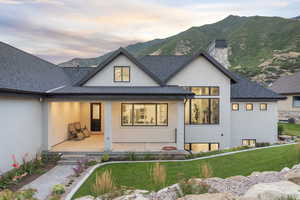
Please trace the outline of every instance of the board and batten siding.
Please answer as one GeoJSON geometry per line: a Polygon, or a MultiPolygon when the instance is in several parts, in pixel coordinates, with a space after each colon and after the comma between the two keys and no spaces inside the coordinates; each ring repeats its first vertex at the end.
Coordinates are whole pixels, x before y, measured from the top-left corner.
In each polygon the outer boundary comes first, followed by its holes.
{"type": "Polygon", "coordinates": [[[278,119],[277,106],[277,102],[231,102],[239,104],[239,111],[231,111],[231,134],[232,146],[242,146],[242,139],[256,139],[256,142],[264,142],[275,143],[277,140],[277,125],[278,119]],[[253,104],[253,111],[246,111],[245,107],[247,103],[253,104]],[[260,109],[260,103],[267,103],[267,111],[261,111],[260,109]]]}
{"type": "Polygon", "coordinates": [[[38,98],[33,98],[25,97],[27,98],[11,97],[0,97],[0,106],[1,116],[0,114],[1,131],[0,135],[1,135],[0,145],[1,149],[0,154],[0,174],[5,172],[11,169],[12,161],[12,155],[15,155],[19,163],[22,163],[22,158],[27,152],[29,159],[35,157],[37,153],[40,153],[42,149],[43,124],[42,117],[42,104],[38,98]]]}
{"type": "Polygon", "coordinates": [[[113,102],[112,105],[112,143],[127,142],[142,142],[149,143],[153,142],[170,143],[175,143],[175,130],[178,126],[177,115],[177,101],[154,101],[156,102],[150,101],[145,101],[131,102],[125,101],[127,102],[113,102]],[[121,126],[121,103],[168,103],[168,126],[121,126]]]}
{"type": "Polygon", "coordinates": [[[158,84],[147,74],[143,71],[126,57],[127,56],[121,55],[119,55],[99,72],[96,74],[89,80],[83,85],[86,86],[158,86],[158,84]],[[114,66],[129,66],[130,68],[130,82],[114,82],[114,66]]]}
{"type": "MultiPolygon", "coordinates": [[[[230,142],[230,88],[231,80],[220,71],[202,56],[198,56],[200,57],[190,63],[173,77],[169,80],[167,84],[171,85],[188,86],[218,86],[220,90],[220,96],[219,94],[220,104],[220,115],[219,124],[213,125],[185,125],[185,143],[202,143],[215,142],[220,143],[220,148],[227,148],[231,147],[230,142]]],[[[200,98],[217,98],[215,97],[209,97],[203,96],[200,98]]]]}

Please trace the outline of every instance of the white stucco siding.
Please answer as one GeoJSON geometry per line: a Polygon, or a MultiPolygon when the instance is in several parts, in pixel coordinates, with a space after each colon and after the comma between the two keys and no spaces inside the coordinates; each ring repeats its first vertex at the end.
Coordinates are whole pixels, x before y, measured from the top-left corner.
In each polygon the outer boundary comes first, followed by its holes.
{"type": "Polygon", "coordinates": [[[31,158],[33,157],[42,150],[42,105],[38,98],[22,98],[0,97],[0,106],[1,116],[0,114],[1,129],[0,136],[1,134],[0,147],[0,174],[7,171],[11,169],[12,159],[12,155],[15,155],[17,159],[21,164],[22,160],[21,159],[27,152],[31,158]]]}
{"type": "Polygon", "coordinates": [[[120,55],[111,62],[104,68],[94,76],[88,81],[85,84],[85,86],[158,86],[158,84],[147,74],[143,71],[126,57],[127,56],[121,55],[120,55]],[[114,82],[114,66],[129,66],[130,68],[130,82],[114,82]]]}
{"type": "Polygon", "coordinates": [[[168,103],[168,126],[121,126],[121,102],[113,102],[112,105],[112,142],[154,142],[175,143],[175,129],[178,125],[177,112],[178,107],[176,101],[172,101],[166,102],[165,101],[153,102],[149,101],[145,102],[140,101],[136,102],[122,102],[125,103],[168,103]]]}
{"type": "Polygon", "coordinates": [[[232,111],[231,116],[232,146],[242,146],[242,139],[256,139],[256,142],[266,142],[273,143],[277,141],[277,103],[275,102],[232,102],[235,103],[239,103],[239,111],[232,111]],[[253,103],[253,111],[245,111],[245,103],[253,103]],[[260,111],[260,103],[267,103],[267,111],[260,111]]]}
{"type": "MultiPolygon", "coordinates": [[[[168,83],[169,85],[192,86],[218,86],[220,89],[220,123],[217,125],[185,125],[185,142],[187,143],[216,142],[220,143],[220,148],[226,148],[230,147],[230,83],[230,79],[221,72],[214,66],[203,57],[199,57],[192,62],[172,78],[168,83]]],[[[209,98],[204,96],[200,98],[209,98]]],[[[210,98],[216,98],[215,96],[210,98]]]]}

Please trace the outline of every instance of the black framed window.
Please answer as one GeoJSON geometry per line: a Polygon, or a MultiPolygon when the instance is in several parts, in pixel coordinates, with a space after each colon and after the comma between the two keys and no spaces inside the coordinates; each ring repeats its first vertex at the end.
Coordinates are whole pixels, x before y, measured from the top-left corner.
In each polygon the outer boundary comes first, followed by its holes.
{"type": "Polygon", "coordinates": [[[243,147],[244,146],[255,147],[256,145],[256,140],[254,139],[243,139],[242,142],[243,147]]]}
{"type": "Polygon", "coordinates": [[[128,66],[115,66],[114,69],[114,82],[130,82],[130,67],[128,66]]]}
{"type": "Polygon", "coordinates": [[[237,103],[232,103],[232,111],[238,111],[239,109],[239,104],[237,103]]]}
{"type": "Polygon", "coordinates": [[[196,99],[191,99],[186,101],[185,106],[185,124],[195,124],[193,125],[202,124],[219,124],[220,113],[219,108],[219,99],[217,98],[194,98],[196,99]]]}
{"type": "Polygon", "coordinates": [[[214,151],[219,150],[219,143],[187,143],[189,144],[185,144],[185,150],[191,151],[195,153],[203,152],[214,151]]]}
{"type": "Polygon", "coordinates": [[[91,127],[91,131],[97,132],[101,131],[101,104],[99,103],[91,103],[90,106],[90,114],[91,120],[90,118],[91,127]]]}
{"type": "Polygon", "coordinates": [[[267,107],[268,107],[266,103],[261,103],[260,106],[260,110],[263,111],[267,111],[267,107]]]}
{"type": "Polygon", "coordinates": [[[293,107],[300,107],[300,96],[293,96],[293,107]]]}
{"type": "Polygon", "coordinates": [[[121,108],[121,125],[124,126],[167,126],[168,124],[168,104],[166,103],[122,103],[121,108]]]}
{"type": "Polygon", "coordinates": [[[191,86],[193,87],[188,87],[188,88],[191,92],[195,93],[196,96],[219,96],[219,87],[215,86],[191,86]]]}
{"type": "Polygon", "coordinates": [[[249,103],[245,104],[246,111],[253,111],[253,104],[252,103],[249,103]]]}

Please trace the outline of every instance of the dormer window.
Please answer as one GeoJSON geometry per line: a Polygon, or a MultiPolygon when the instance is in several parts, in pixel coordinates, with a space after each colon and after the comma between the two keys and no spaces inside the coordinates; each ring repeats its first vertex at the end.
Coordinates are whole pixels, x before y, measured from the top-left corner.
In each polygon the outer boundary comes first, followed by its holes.
{"type": "Polygon", "coordinates": [[[128,66],[115,66],[114,69],[114,82],[130,82],[130,67],[128,66]]]}

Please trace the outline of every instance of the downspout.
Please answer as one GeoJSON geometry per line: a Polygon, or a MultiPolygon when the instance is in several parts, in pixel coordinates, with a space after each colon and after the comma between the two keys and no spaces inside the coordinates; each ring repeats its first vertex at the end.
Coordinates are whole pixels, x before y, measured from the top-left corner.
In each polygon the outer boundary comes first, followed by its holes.
{"type": "MultiPolygon", "coordinates": [[[[185,97],[184,104],[184,123],[183,121],[184,125],[184,147],[185,145],[185,132],[186,128],[185,123],[185,106],[188,100],[187,98],[187,94],[185,97]]],[[[185,147],[184,148],[185,150],[185,147]]]]}

